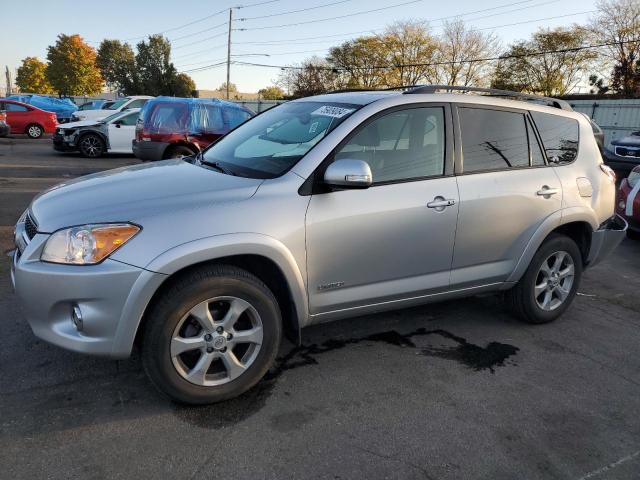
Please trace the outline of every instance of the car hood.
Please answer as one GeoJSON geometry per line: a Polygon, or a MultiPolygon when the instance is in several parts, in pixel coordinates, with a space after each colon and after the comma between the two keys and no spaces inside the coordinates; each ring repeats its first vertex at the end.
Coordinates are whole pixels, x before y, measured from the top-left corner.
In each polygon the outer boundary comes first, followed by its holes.
{"type": "Polygon", "coordinates": [[[57,185],[39,194],[31,204],[30,210],[40,232],[49,233],[64,227],[94,223],[123,222],[143,223],[146,218],[169,214],[178,216],[183,209],[191,211],[219,204],[237,202],[251,198],[263,180],[227,175],[177,159],[116,169],[90,175],[57,185]]]}
{"type": "Polygon", "coordinates": [[[56,125],[56,128],[65,129],[70,129],[82,127],[93,126],[97,124],[98,120],[92,119],[90,120],[86,120],[74,122],[65,123],[56,125]]]}
{"type": "Polygon", "coordinates": [[[89,110],[77,111],[73,114],[81,120],[81,121],[90,120],[96,121],[118,112],[117,110],[99,109],[95,110],[89,110]]]}

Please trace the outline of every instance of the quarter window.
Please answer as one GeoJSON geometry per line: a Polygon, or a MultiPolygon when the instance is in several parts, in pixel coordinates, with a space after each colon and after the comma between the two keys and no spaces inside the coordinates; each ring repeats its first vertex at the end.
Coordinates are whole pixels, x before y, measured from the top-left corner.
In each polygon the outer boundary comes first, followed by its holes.
{"type": "Polygon", "coordinates": [[[464,173],[520,167],[526,167],[530,166],[525,114],[520,113],[486,109],[468,108],[459,108],[459,115],[461,127],[464,173]]]}
{"type": "Polygon", "coordinates": [[[445,129],[444,110],[440,107],[431,107],[427,108],[415,108],[393,112],[378,118],[361,128],[335,155],[335,159],[358,159],[366,161],[371,167],[374,183],[392,182],[441,175],[444,171],[445,143],[445,129]]]}
{"type": "Polygon", "coordinates": [[[565,164],[573,162],[577,156],[579,136],[579,129],[578,122],[573,119],[556,115],[537,112],[530,112],[535,123],[541,138],[547,157],[551,163],[560,164],[565,164]]]}
{"type": "Polygon", "coordinates": [[[21,105],[10,103],[6,103],[6,111],[9,112],[27,112],[29,109],[26,107],[21,105]]]}

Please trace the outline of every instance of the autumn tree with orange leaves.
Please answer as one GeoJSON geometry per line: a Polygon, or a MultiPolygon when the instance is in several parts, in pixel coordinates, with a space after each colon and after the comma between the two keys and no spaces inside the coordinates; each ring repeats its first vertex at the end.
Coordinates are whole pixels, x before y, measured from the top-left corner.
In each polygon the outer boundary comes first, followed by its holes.
{"type": "Polygon", "coordinates": [[[101,93],[104,83],[99,69],[96,64],[96,51],[84,41],[80,35],[68,35],[60,34],[55,44],[48,47],[47,60],[48,58],[47,77],[50,83],[59,94],[66,95],[95,95],[101,93]]]}

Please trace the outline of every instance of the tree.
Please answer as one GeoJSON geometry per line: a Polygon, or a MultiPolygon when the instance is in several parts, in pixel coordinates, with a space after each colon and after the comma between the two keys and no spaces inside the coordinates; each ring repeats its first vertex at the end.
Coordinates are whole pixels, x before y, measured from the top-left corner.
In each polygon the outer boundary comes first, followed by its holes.
{"type": "Polygon", "coordinates": [[[579,48],[585,45],[587,38],[587,31],[578,26],[568,28],[542,29],[533,34],[530,40],[517,43],[512,46],[503,60],[498,63],[492,84],[496,88],[514,89],[547,96],[564,95],[573,89],[581,80],[586,71],[590,68],[595,56],[591,50],[579,48]]]}
{"type": "Polygon", "coordinates": [[[285,93],[280,87],[276,86],[270,86],[257,91],[261,99],[268,100],[277,100],[285,98],[285,93]]]}
{"type": "Polygon", "coordinates": [[[192,78],[188,75],[184,73],[179,73],[174,77],[172,89],[172,94],[178,97],[191,97],[196,96],[196,85],[192,78]]]}
{"type": "Polygon", "coordinates": [[[318,57],[311,57],[298,65],[284,70],[279,79],[279,84],[295,97],[300,97],[316,95],[340,88],[342,84],[339,76],[339,72],[334,68],[325,60],[318,57]]]}
{"type": "Polygon", "coordinates": [[[98,49],[96,63],[99,68],[104,79],[111,88],[125,94],[133,94],[140,93],[139,88],[139,81],[135,55],[130,45],[116,40],[111,40],[105,39],[101,43],[98,49]]]}
{"type": "Polygon", "coordinates": [[[139,42],[137,46],[136,64],[139,76],[140,89],[144,94],[156,96],[163,95],[172,95],[175,79],[177,75],[177,71],[174,65],[170,62],[171,48],[170,42],[161,35],[157,34],[149,36],[148,40],[139,42]]]}
{"type": "Polygon", "coordinates": [[[434,62],[437,56],[439,46],[438,39],[431,34],[428,26],[425,22],[415,21],[398,22],[387,28],[379,38],[382,45],[382,55],[383,65],[399,65],[398,67],[382,70],[383,84],[389,87],[411,85],[422,83],[433,83],[436,77],[436,67],[428,64],[434,62]]]}
{"type": "Polygon", "coordinates": [[[49,94],[53,93],[53,89],[46,77],[46,73],[47,65],[36,57],[26,57],[22,62],[21,66],[17,69],[17,73],[15,82],[22,92],[41,94],[49,94]]]}
{"type": "Polygon", "coordinates": [[[385,83],[384,68],[379,67],[386,65],[385,45],[379,36],[369,36],[347,41],[336,47],[332,47],[326,59],[330,66],[335,68],[340,73],[342,81],[345,87],[352,88],[373,89],[383,87],[385,83]]]}
{"type": "Polygon", "coordinates": [[[472,27],[468,27],[461,19],[457,20],[444,22],[437,57],[438,66],[436,75],[437,83],[448,85],[479,86],[487,84],[490,77],[490,62],[476,60],[493,57],[499,49],[498,39],[492,34],[486,34],[472,27]]]}
{"type": "Polygon", "coordinates": [[[636,41],[640,32],[640,3],[635,0],[602,0],[597,3],[598,12],[591,20],[588,26],[592,42],[600,44],[609,44],[601,49],[612,70],[611,88],[614,92],[629,96],[640,96],[640,79],[638,62],[640,58],[640,42],[636,41]]]}
{"type": "Polygon", "coordinates": [[[46,70],[47,78],[54,89],[59,93],[65,95],[95,95],[101,93],[104,82],[96,63],[96,51],[85,42],[80,35],[68,35],[60,34],[55,45],[49,46],[47,55],[48,65],[46,70]]]}
{"type": "MultiPolygon", "coordinates": [[[[237,93],[238,91],[236,84],[230,82],[229,87],[229,92],[232,93],[237,93]]],[[[225,92],[226,94],[227,83],[223,82],[218,88],[217,90],[221,92],[225,92]]]]}

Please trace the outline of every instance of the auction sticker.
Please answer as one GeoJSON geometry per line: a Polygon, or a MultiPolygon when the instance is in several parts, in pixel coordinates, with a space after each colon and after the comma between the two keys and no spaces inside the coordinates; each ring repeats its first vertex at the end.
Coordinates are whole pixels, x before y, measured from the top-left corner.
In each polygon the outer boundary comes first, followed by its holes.
{"type": "Polygon", "coordinates": [[[313,115],[319,115],[332,117],[336,118],[340,118],[353,112],[356,109],[352,109],[334,106],[325,105],[310,113],[313,115]]]}

